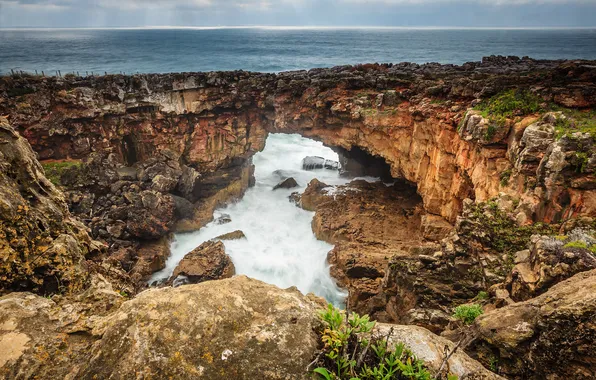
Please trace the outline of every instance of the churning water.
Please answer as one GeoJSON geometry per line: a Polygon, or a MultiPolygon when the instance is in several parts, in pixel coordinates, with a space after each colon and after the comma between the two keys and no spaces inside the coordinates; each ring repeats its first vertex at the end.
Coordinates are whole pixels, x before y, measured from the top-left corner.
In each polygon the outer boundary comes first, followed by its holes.
{"type": "Polygon", "coordinates": [[[248,190],[241,200],[215,212],[216,219],[223,214],[228,214],[233,221],[226,224],[210,223],[199,231],[176,235],[171,247],[172,255],[168,260],[165,269],[155,274],[152,281],[169,277],[183,256],[207,240],[232,231],[242,230],[248,239],[224,241],[226,251],[231,257],[236,268],[236,272],[284,288],[295,286],[304,293],[312,292],[336,304],[341,303],[346,293],[338,287],[329,273],[329,267],[326,261],[327,254],[333,247],[327,243],[316,239],[310,226],[314,213],[303,210],[289,201],[288,196],[295,191],[303,191],[314,177],[330,185],[346,184],[350,179],[340,177],[337,171],[323,169],[311,171],[302,170],[302,159],[307,156],[318,156],[337,161],[337,154],[322,144],[297,135],[271,134],[263,151],[254,156],[256,185],[248,190]],[[285,177],[294,177],[300,188],[271,190],[285,177]]]}

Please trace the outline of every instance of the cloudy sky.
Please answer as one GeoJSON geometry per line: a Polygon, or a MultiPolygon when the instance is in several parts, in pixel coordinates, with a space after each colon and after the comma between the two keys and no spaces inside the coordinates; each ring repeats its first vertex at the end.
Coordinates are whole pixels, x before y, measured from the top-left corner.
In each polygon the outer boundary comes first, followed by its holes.
{"type": "Polygon", "coordinates": [[[288,26],[452,26],[477,27],[538,27],[542,26],[563,27],[596,27],[596,0],[0,0],[0,28],[23,27],[132,27],[155,26],[242,26],[255,25],[288,26]]]}

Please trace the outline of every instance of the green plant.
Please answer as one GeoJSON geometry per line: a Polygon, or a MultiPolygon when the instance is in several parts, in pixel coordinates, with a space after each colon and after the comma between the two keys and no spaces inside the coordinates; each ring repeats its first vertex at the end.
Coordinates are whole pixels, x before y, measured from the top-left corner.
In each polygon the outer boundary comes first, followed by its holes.
{"type": "Polygon", "coordinates": [[[485,300],[489,299],[489,295],[488,292],[484,291],[480,291],[476,297],[477,300],[485,300]]]}
{"type": "Polygon", "coordinates": [[[497,373],[499,368],[499,360],[498,358],[494,356],[490,356],[489,361],[489,369],[493,372],[497,373]]]}
{"type": "Polygon", "coordinates": [[[321,336],[321,340],[324,346],[315,364],[319,366],[312,371],[321,379],[329,380],[348,379],[352,380],[379,379],[387,380],[396,379],[430,380],[432,378],[424,363],[416,358],[403,344],[396,344],[392,349],[388,349],[388,337],[376,335],[372,332],[375,324],[367,315],[361,316],[353,312],[349,316],[330,305],[319,314],[325,326],[321,336]]]}
{"type": "Polygon", "coordinates": [[[69,169],[75,167],[79,167],[82,163],[78,161],[60,161],[58,162],[43,162],[42,165],[46,176],[54,185],[59,186],[61,185],[61,177],[64,172],[69,169]]]}
{"type": "Polygon", "coordinates": [[[581,241],[573,241],[564,245],[564,248],[572,248],[587,249],[588,247],[586,243],[581,241]]]}
{"type": "Polygon", "coordinates": [[[500,185],[504,187],[508,185],[512,173],[512,169],[511,168],[503,171],[500,176],[500,185]]]}
{"type": "Polygon", "coordinates": [[[485,140],[489,141],[493,139],[496,134],[497,130],[496,126],[492,124],[490,124],[487,128],[487,130],[485,134],[485,140]]]}
{"type": "Polygon", "coordinates": [[[589,160],[587,153],[583,152],[576,152],[576,156],[578,160],[577,169],[578,173],[584,173],[589,160]]]}
{"type": "Polygon", "coordinates": [[[589,110],[580,110],[561,107],[553,104],[550,108],[555,111],[561,112],[562,116],[559,116],[555,122],[556,138],[559,139],[565,136],[570,137],[574,132],[589,133],[593,136],[596,136],[596,110],[591,109],[589,110]]]}
{"type": "Polygon", "coordinates": [[[464,324],[468,325],[473,323],[476,318],[480,315],[483,314],[483,310],[481,306],[476,304],[469,305],[461,305],[455,308],[455,311],[453,315],[455,318],[461,320],[464,324]]]}
{"type": "Polygon", "coordinates": [[[541,110],[542,99],[536,95],[526,90],[512,89],[496,95],[479,103],[475,108],[483,112],[483,116],[491,118],[499,125],[503,125],[506,118],[531,114],[541,110]]]}

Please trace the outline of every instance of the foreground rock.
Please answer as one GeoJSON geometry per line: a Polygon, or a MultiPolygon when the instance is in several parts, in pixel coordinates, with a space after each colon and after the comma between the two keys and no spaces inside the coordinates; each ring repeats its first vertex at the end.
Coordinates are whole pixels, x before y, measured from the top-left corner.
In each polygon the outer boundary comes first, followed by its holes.
{"type": "Polygon", "coordinates": [[[175,269],[171,278],[175,279],[180,276],[184,276],[187,282],[194,284],[207,281],[227,278],[232,277],[235,273],[235,268],[230,258],[225,252],[225,247],[221,241],[209,241],[204,243],[186,255],[183,258],[175,269]]]}
{"type": "Polygon", "coordinates": [[[586,379],[596,377],[596,364],[594,356],[594,347],[596,347],[596,270],[580,273],[554,286],[538,297],[495,310],[477,318],[474,326],[477,331],[478,337],[472,346],[467,349],[486,364],[491,361],[498,364],[500,372],[510,378],[537,379],[551,378],[586,379]]]}
{"type": "MultiPolygon", "coordinates": [[[[321,343],[319,335],[323,327],[317,313],[326,306],[323,300],[311,295],[305,296],[293,288],[285,290],[242,276],[230,279],[174,288],[149,289],[119,306],[122,298],[108,287],[97,286],[94,292],[87,295],[87,300],[96,299],[94,305],[103,306],[103,310],[95,310],[96,318],[85,317],[85,309],[66,299],[54,301],[27,293],[16,293],[0,298],[0,378],[15,379],[40,378],[71,378],[84,379],[107,378],[136,379],[161,378],[194,379],[198,378],[215,379],[224,377],[237,379],[311,379],[306,369],[313,360],[321,343]]],[[[453,347],[451,343],[419,327],[379,325],[378,332],[385,335],[392,326],[391,342],[407,344],[417,356],[427,361],[432,372],[439,369],[444,346],[453,347]]],[[[498,378],[462,352],[458,352],[447,362],[447,369],[456,374],[481,379],[498,378]]]]}
{"type": "MultiPolygon", "coordinates": [[[[445,351],[451,352],[455,348],[455,344],[446,339],[436,335],[424,328],[416,326],[393,325],[391,324],[380,323],[376,325],[376,331],[379,335],[388,337],[388,347],[401,343],[405,344],[415,355],[419,359],[423,360],[432,373],[437,373],[443,363],[445,356],[445,351]]],[[[504,379],[500,376],[495,374],[488,370],[475,360],[471,358],[462,350],[458,348],[447,362],[443,369],[452,374],[456,375],[461,379],[504,379]]]]}

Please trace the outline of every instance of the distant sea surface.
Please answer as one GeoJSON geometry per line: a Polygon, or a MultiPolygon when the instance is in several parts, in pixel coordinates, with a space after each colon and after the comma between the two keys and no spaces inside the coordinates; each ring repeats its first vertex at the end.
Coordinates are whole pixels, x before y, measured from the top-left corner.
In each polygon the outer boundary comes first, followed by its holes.
{"type": "Polygon", "coordinates": [[[528,56],[538,59],[596,59],[596,29],[357,29],[244,28],[240,29],[94,29],[0,30],[0,73],[9,73],[11,69],[32,72],[36,71],[52,75],[59,69],[63,75],[68,72],[91,73],[154,73],[196,71],[232,70],[240,69],[249,71],[274,72],[373,62],[399,62],[406,61],[420,63],[434,62],[460,64],[470,61],[477,61],[488,55],[507,55],[528,56]]]}

